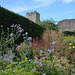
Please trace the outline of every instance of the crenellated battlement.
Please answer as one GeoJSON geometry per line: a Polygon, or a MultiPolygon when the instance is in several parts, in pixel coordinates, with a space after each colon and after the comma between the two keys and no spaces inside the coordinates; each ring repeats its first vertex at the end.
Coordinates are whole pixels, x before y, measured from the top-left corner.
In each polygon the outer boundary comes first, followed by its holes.
{"type": "Polygon", "coordinates": [[[31,20],[36,23],[40,21],[40,14],[38,12],[34,11],[35,12],[29,12],[31,13],[27,12],[26,14],[26,18],[30,19],[31,20]]]}

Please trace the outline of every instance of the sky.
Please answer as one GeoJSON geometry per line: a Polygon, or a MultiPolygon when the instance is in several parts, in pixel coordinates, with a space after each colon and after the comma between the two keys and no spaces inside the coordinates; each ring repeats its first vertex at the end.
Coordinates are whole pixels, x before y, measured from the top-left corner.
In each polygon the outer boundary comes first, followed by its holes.
{"type": "Polygon", "coordinates": [[[15,12],[13,13],[18,13],[18,14],[23,16],[26,17],[26,13],[28,12],[32,12],[37,11],[39,14],[40,12],[40,19],[41,21],[46,20],[50,20],[51,18],[55,21],[57,22],[62,20],[65,19],[75,19],[75,0],[0,0],[0,6],[1,6],[9,10],[15,12]]]}

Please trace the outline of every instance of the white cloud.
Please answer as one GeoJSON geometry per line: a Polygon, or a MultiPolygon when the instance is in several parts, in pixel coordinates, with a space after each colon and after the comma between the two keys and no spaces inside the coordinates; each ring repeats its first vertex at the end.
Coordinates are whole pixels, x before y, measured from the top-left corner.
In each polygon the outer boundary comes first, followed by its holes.
{"type": "Polygon", "coordinates": [[[52,4],[57,1],[55,0],[33,0],[34,2],[40,5],[40,7],[47,6],[52,4]]]}
{"type": "Polygon", "coordinates": [[[73,0],[61,0],[65,3],[69,3],[75,1],[73,0]]]}
{"type": "MultiPolygon", "coordinates": [[[[24,0],[22,1],[21,4],[20,4],[20,2],[17,2],[17,4],[16,5],[14,4],[12,5],[12,7],[9,7],[11,11],[15,12],[15,13],[18,13],[25,10],[37,9],[36,8],[45,7],[45,6],[48,6],[55,2],[56,0],[32,0],[30,4],[24,4],[24,0]],[[12,8],[13,6],[16,6],[14,8],[12,8]],[[19,5],[17,5],[19,3],[19,5]],[[23,4],[22,3],[23,3],[23,4]],[[20,5],[20,6],[19,6],[20,5]]],[[[11,6],[11,5],[10,6],[11,6]]]]}

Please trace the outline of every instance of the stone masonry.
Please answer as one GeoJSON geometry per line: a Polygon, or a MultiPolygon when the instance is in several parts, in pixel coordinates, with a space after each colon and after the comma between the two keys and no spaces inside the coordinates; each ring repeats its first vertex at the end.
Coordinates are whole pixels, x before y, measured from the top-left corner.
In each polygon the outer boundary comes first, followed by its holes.
{"type": "Polygon", "coordinates": [[[71,31],[75,30],[75,19],[65,19],[63,20],[58,22],[58,25],[60,25],[59,28],[59,30],[64,31],[71,31]]]}
{"type": "Polygon", "coordinates": [[[31,20],[36,23],[40,21],[40,14],[37,12],[36,11],[29,13],[28,11],[26,14],[26,18],[30,19],[31,20]]]}

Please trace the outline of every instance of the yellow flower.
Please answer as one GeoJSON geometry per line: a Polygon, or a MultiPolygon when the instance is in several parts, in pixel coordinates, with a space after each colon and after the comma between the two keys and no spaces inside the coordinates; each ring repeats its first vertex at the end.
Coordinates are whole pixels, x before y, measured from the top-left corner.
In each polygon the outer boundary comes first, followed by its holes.
{"type": "Polygon", "coordinates": [[[72,45],[72,43],[68,44],[71,45],[72,45]]]}
{"type": "Polygon", "coordinates": [[[6,70],[9,71],[9,69],[6,70]]]}
{"type": "Polygon", "coordinates": [[[9,67],[13,64],[9,64],[9,65],[6,66],[9,67]]]}
{"type": "Polygon", "coordinates": [[[66,35],[65,38],[67,38],[66,35]]]}
{"type": "Polygon", "coordinates": [[[24,59],[27,60],[27,57],[24,59]]]}
{"type": "Polygon", "coordinates": [[[22,62],[19,62],[20,65],[22,62]]]}
{"type": "Polygon", "coordinates": [[[75,46],[72,47],[75,48],[75,46]]]}
{"type": "Polygon", "coordinates": [[[13,72],[16,72],[16,70],[13,70],[13,72]]]}
{"type": "Polygon", "coordinates": [[[24,63],[24,61],[21,62],[24,63]]]}

